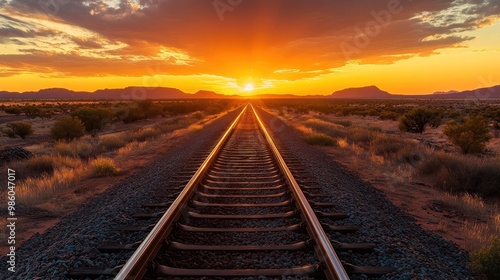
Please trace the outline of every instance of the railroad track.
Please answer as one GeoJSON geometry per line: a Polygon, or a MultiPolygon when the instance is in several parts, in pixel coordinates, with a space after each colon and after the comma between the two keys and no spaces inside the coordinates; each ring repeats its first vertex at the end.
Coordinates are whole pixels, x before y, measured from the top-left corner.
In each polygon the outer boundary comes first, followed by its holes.
{"type": "Polygon", "coordinates": [[[248,104],[241,112],[211,151],[194,159],[172,184],[179,194],[164,196],[164,202],[143,205],[149,212],[137,214],[134,218],[158,221],[148,226],[133,226],[120,229],[127,232],[149,232],[143,241],[132,244],[104,244],[98,249],[104,252],[135,250],[125,265],[113,268],[80,268],[67,273],[71,277],[79,277],[107,275],[120,279],[216,278],[225,277],[233,278],[259,276],[274,278],[292,276],[298,279],[349,279],[349,274],[384,274],[392,272],[393,268],[381,267],[363,267],[351,265],[339,259],[336,250],[365,251],[373,249],[376,245],[371,243],[347,244],[331,240],[325,232],[352,233],[358,229],[352,226],[337,226],[334,221],[346,218],[346,214],[333,211],[335,205],[328,202],[328,198],[314,182],[309,180],[298,162],[280,153],[252,105],[248,104]]]}

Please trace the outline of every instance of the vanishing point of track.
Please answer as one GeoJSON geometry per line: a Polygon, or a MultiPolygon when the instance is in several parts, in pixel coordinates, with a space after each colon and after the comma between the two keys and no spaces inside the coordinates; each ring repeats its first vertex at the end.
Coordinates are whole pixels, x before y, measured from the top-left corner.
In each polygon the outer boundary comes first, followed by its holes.
{"type": "Polygon", "coordinates": [[[275,144],[253,106],[246,105],[212,150],[194,163],[197,167],[188,172],[175,200],[148,206],[168,209],[160,214],[146,214],[142,218],[160,217],[158,222],[148,228],[149,234],[135,249],[128,262],[118,269],[101,272],[84,269],[73,271],[69,275],[116,274],[115,279],[163,279],[183,277],[194,278],[227,277],[231,278],[261,276],[276,278],[287,276],[309,279],[349,279],[348,273],[381,274],[391,272],[390,268],[353,266],[340,260],[335,250],[371,250],[376,244],[348,244],[331,241],[325,231],[344,232],[354,232],[357,228],[348,226],[337,226],[319,221],[324,218],[330,221],[346,218],[346,214],[329,211],[334,205],[323,199],[325,195],[313,193],[319,189],[311,182],[293,176],[301,173],[300,164],[291,160],[287,163],[275,144]]]}

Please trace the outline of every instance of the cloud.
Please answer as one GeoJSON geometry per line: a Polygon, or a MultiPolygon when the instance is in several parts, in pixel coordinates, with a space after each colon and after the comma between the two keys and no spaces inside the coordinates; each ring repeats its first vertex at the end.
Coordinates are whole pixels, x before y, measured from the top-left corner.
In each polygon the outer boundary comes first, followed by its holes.
{"type": "MultiPolygon", "coordinates": [[[[473,38],[459,34],[498,20],[500,5],[497,0],[448,0],[436,1],[382,0],[336,1],[314,0],[243,0],[239,5],[231,6],[229,1],[220,0],[228,5],[220,18],[221,10],[217,10],[212,1],[186,0],[171,0],[69,1],[65,0],[47,1],[56,5],[41,5],[39,0],[19,0],[0,4],[3,20],[11,23],[9,28],[0,29],[0,37],[9,32],[24,39],[16,42],[20,45],[28,43],[26,38],[50,39],[59,42],[67,42],[70,47],[64,52],[52,50],[50,60],[41,53],[17,53],[15,57],[0,57],[0,64],[7,65],[17,60],[27,64],[40,63],[49,68],[49,60],[58,71],[80,75],[99,70],[91,64],[104,65],[99,73],[123,75],[148,75],[148,68],[157,64],[167,65],[160,72],[166,74],[188,73],[206,73],[234,77],[253,71],[270,78],[280,78],[284,76],[295,79],[328,72],[333,68],[340,67],[352,60],[362,63],[388,63],[412,57],[433,54],[444,48],[462,47],[473,38]],[[43,29],[37,22],[23,23],[22,16],[54,22],[60,25],[43,29]],[[371,23],[377,23],[377,15],[387,14],[391,6],[397,6],[398,13],[389,13],[390,19],[378,28],[371,23]],[[78,32],[91,34],[80,37],[61,28],[61,24],[77,28],[78,32]],[[357,44],[363,36],[368,39],[369,43],[357,44]],[[299,71],[286,73],[279,69],[296,69],[299,71]],[[27,30],[18,27],[24,24],[32,25],[27,30]],[[371,26],[374,36],[369,36],[371,26]]],[[[33,41],[41,47],[49,47],[33,41]]]]}

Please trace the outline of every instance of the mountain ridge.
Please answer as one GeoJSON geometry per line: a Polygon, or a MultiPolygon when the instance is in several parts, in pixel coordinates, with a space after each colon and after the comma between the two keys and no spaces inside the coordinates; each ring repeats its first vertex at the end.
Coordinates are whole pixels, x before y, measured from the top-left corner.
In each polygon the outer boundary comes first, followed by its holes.
{"type": "Polygon", "coordinates": [[[145,87],[131,86],[120,89],[99,89],[93,92],[81,91],[75,91],[63,88],[48,88],[37,91],[16,92],[4,91],[0,91],[0,99],[62,99],[73,100],[108,99],[112,100],[121,99],[125,100],[144,99],[222,99],[239,97],[240,98],[260,98],[264,99],[269,98],[279,99],[292,98],[316,98],[339,99],[488,99],[493,98],[500,99],[500,85],[489,87],[480,88],[472,90],[460,91],[436,92],[431,94],[417,95],[392,94],[373,85],[362,87],[354,87],[336,91],[329,95],[314,95],[300,96],[292,94],[265,94],[249,96],[243,95],[224,95],[213,91],[205,90],[200,90],[195,93],[187,93],[177,88],[165,87],[145,87]]]}

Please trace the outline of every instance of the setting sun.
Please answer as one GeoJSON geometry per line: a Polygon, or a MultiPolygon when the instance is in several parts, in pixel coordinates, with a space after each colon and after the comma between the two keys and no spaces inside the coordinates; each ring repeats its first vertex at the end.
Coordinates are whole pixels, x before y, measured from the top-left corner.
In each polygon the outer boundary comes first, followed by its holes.
{"type": "Polygon", "coordinates": [[[253,84],[249,83],[245,85],[244,91],[248,92],[252,92],[254,89],[254,88],[253,84]]]}

